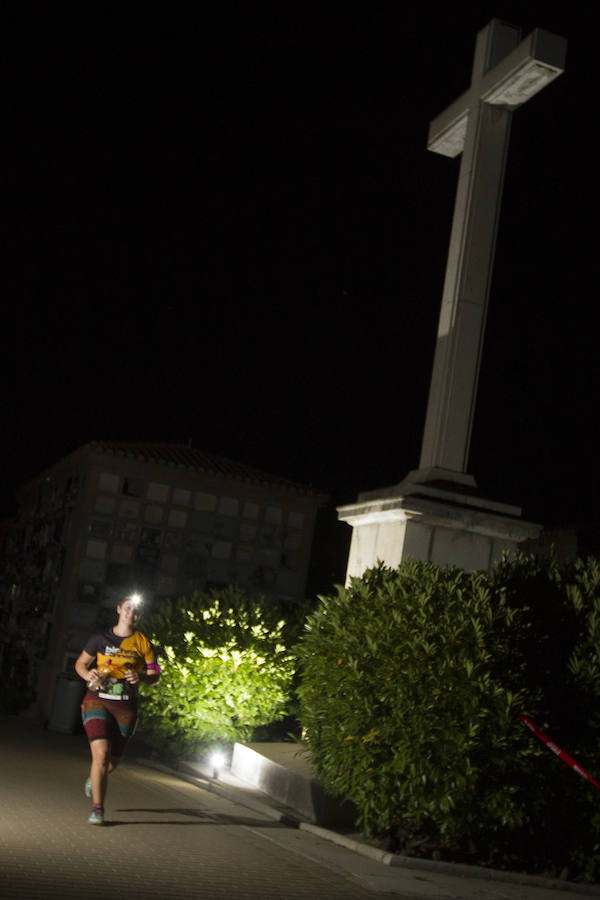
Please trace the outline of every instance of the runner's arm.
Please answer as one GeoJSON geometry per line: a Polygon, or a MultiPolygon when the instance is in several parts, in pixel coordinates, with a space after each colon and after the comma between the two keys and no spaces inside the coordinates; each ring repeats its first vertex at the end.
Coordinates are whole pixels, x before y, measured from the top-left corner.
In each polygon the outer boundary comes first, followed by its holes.
{"type": "Polygon", "coordinates": [[[94,680],[94,677],[98,674],[96,669],[92,668],[93,669],[88,668],[90,664],[96,657],[83,650],[75,663],[74,667],[77,674],[87,683],[94,680]]]}
{"type": "Polygon", "coordinates": [[[127,670],[125,674],[125,679],[130,683],[135,684],[141,682],[150,685],[156,684],[159,680],[160,676],[160,669],[156,663],[149,664],[146,664],[147,668],[144,672],[138,672],[134,669],[127,670]]]}

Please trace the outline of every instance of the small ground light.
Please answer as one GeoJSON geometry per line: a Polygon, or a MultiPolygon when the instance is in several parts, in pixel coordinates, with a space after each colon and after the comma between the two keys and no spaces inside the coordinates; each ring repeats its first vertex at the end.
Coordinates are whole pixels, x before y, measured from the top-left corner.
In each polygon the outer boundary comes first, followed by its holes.
{"type": "Polygon", "coordinates": [[[218,778],[219,772],[223,767],[225,763],[225,757],[223,753],[218,750],[211,755],[210,759],[210,763],[213,773],[213,778],[218,778]]]}

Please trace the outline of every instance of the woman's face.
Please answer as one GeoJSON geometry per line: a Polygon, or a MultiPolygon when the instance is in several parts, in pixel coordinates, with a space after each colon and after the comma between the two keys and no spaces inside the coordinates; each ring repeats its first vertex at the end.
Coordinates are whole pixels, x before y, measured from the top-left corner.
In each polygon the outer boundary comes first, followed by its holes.
{"type": "Polygon", "coordinates": [[[121,604],[117,606],[117,612],[119,616],[119,624],[124,624],[132,627],[136,624],[139,617],[139,605],[130,599],[126,599],[121,604]]]}

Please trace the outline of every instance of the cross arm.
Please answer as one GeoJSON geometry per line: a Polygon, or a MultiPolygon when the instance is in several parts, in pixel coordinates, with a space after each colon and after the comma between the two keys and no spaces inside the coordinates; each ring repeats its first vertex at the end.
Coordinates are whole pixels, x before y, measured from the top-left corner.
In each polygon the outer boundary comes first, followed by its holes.
{"type": "Polygon", "coordinates": [[[490,104],[512,109],[520,106],[562,73],[565,67],[567,40],[542,29],[536,29],[495,66],[484,74],[479,84],[475,84],[430,123],[427,146],[430,151],[451,157],[459,155],[463,151],[470,108],[481,100],[490,104]]]}
{"type": "Polygon", "coordinates": [[[430,123],[427,147],[430,151],[450,157],[454,157],[460,154],[463,150],[466,134],[470,102],[473,102],[472,93],[470,90],[463,94],[430,123]]]}
{"type": "Polygon", "coordinates": [[[515,108],[527,101],[563,72],[565,67],[567,40],[542,29],[536,29],[526,38],[493,69],[484,76],[481,87],[481,97],[484,101],[493,105],[515,108]]]}

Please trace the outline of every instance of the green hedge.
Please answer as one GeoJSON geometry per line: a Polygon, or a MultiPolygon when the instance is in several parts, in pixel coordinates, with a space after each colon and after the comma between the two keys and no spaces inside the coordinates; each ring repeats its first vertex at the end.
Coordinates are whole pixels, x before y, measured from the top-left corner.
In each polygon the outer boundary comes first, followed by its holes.
{"type": "Polygon", "coordinates": [[[395,833],[407,849],[421,841],[474,854],[497,865],[571,868],[592,878],[600,833],[593,821],[600,795],[547,750],[519,721],[519,712],[527,713],[593,773],[600,773],[598,740],[600,572],[594,559],[563,571],[551,561],[539,562],[520,555],[515,561],[504,560],[493,577],[407,560],[395,571],[380,565],[321,601],[320,607],[307,619],[306,634],[300,646],[300,718],[307,732],[316,771],[329,789],[357,805],[360,825],[367,834],[395,833]]]}
{"type": "Polygon", "coordinates": [[[144,619],[142,627],[158,648],[162,673],[159,685],[151,687],[142,685],[143,702],[141,724],[146,739],[167,754],[180,757],[193,752],[214,741],[229,742],[249,739],[255,728],[281,718],[286,711],[295,664],[294,658],[286,646],[285,634],[286,626],[277,611],[260,599],[251,598],[233,587],[164,603],[158,612],[144,619]]]}

